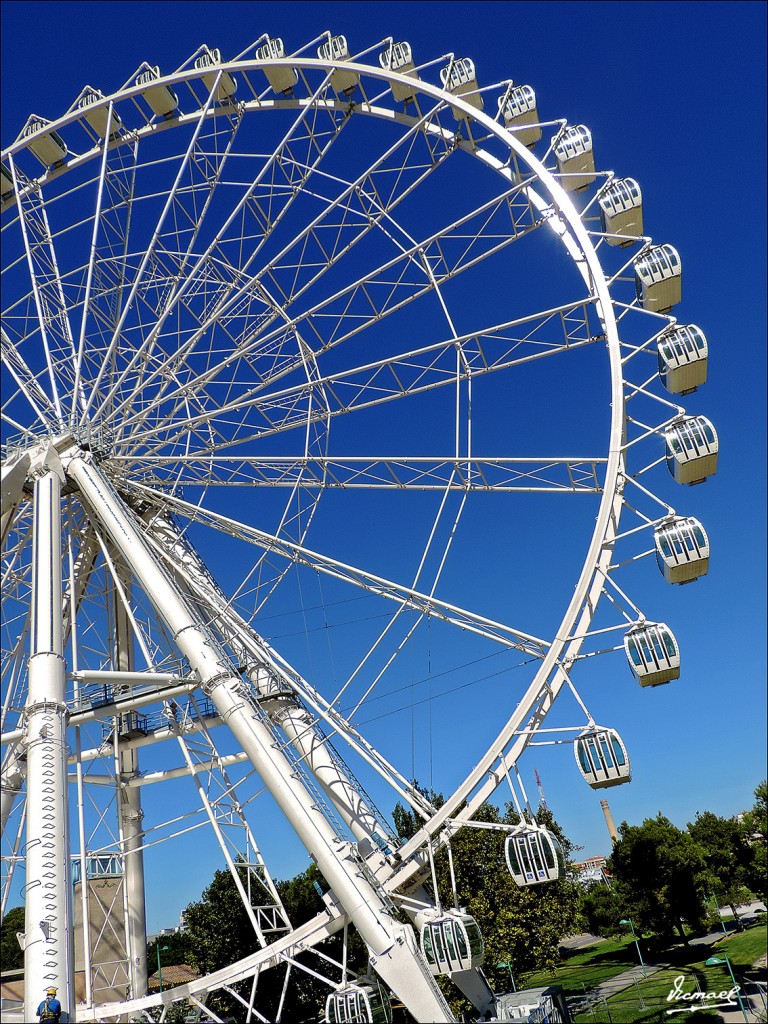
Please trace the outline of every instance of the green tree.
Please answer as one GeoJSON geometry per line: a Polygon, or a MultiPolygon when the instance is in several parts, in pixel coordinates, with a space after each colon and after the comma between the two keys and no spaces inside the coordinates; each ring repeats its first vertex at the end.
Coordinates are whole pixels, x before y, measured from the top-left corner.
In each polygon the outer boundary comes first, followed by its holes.
{"type": "Polygon", "coordinates": [[[16,932],[25,932],[25,910],[22,905],[9,910],[3,917],[0,941],[0,961],[3,971],[9,971],[21,969],[24,965],[24,959],[23,952],[16,937],[16,932]]]}
{"type": "Polygon", "coordinates": [[[584,887],[581,897],[580,910],[586,928],[590,933],[607,937],[617,934],[622,931],[622,927],[618,922],[627,915],[614,887],[608,885],[603,882],[595,881],[584,887]]]}
{"type": "Polygon", "coordinates": [[[147,944],[147,961],[148,971],[150,975],[157,972],[158,956],[158,946],[160,949],[160,957],[161,969],[170,966],[185,964],[190,964],[191,958],[191,945],[185,931],[177,931],[170,934],[160,935],[147,944]]]}
{"type": "Polygon", "coordinates": [[[743,833],[753,853],[753,858],[746,872],[746,883],[750,889],[764,899],[768,899],[768,785],[764,779],[754,791],[755,803],[752,809],[744,815],[742,823],[743,833]]]}
{"type": "MultiPolygon", "coordinates": [[[[202,894],[201,900],[188,906],[185,912],[185,934],[195,966],[203,973],[213,972],[255,951],[258,944],[251,924],[230,871],[226,869],[216,870],[210,884],[202,894]]],[[[240,876],[245,882],[245,868],[240,876]]]]}
{"type": "Polygon", "coordinates": [[[617,898],[627,914],[641,931],[654,933],[665,941],[671,940],[675,927],[687,945],[687,938],[683,926],[685,921],[695,929],[703,927],[705,912],[706,865],[704,852],[691,835],[678,829],[660,813],[655,819],[647,819],[639,826],[630,826],[624,821],[619,830],[620,837],[607,864],[615,882],[617,898]]]}
{"type": "Polygon", "coordinates": [[[739,930],[742,926],[736,912],[736,904],[740,902],[742,890],[748,880],[751,863],[754,858],[754,851],[746,839],[742,824],[734,820],[720,817],[711,812],[707,811],[696,815],[696,820],[688,825],[688,832],[703,850],[707,867],[709,888],[716,894],[719,905],[730,905],[739,930]]]}

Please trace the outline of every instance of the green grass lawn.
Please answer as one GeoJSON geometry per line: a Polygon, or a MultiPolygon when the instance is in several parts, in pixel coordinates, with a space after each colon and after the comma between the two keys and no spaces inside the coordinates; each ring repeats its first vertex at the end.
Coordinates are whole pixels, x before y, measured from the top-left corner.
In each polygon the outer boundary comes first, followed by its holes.
{"type": "MultiPolygon", "coordinates": [[[[669,951],[668,958],[673,961],[671,966],[628,988],[595,1007],[594,1014],[590,1011],[575,1016],[576,1024],[610,1024],[660,1024],[671,1020],[692,1024],[697,1021],[713,1021],[717,1016],[716,1012],[692,1008],[690,1012],[678,1014],[671,1018],[665,1013],[670,1007],[681,1004],[666,1001],[679,976],[683,979],[678,988],[685,993],[727,991],[732,987],[732,982],[725,964],[706,967],[704,961],[713,955],[722,958],[726,953],[738,980],[766,950],[767,933],[764,923],[760,922],[743,932],[734,934],[705,949],[696,946],[669,951]]],[[[664,953],[657,958],[663,961],[664,953]]]]}
{"type": "Polygon", "coordinates": [[[567,994],[578,994],[638,964],[636,949],[632,939],[623,937],[618,939],[608,939],[592,947],[569,956],[554,972],[548,971],[537,972],[524,977],[522,984],[527,988],[557,984],[561,985],[567,994]]]}
{"type": "Polygon", "coordinates": [[[764,920],[741,932],[733,934],[720,942],[714,948],[715,955],[721,955],[722,951],[726,952],[731,961],[738,970],[748,969],[766,950],[766,938],[768,934],[764,920]]]}

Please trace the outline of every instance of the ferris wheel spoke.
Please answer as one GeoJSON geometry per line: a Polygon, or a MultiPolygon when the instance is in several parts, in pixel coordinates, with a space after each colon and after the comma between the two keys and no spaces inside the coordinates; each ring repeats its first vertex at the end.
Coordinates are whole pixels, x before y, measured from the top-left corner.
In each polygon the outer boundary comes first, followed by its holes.
{"type": "Polygon", "coordinates": [[[286,539],[267,533],[252,526],[194,505],[179,498],[137,483],[129,486],[139,495],[146,495],[177,512],[191,522],[204,523],[230,536],[239,538],[296,563],[304,565],[348,583],[369,593],[424,611],[430,615],[536,657],[543,657],[548,647],[548,642],[530,634],[419,592],[361,569],[325,556],[286,539]]]}
{"type": "Polygon", "coordinates": [[[41,427],[51,431],[59,421],[59,409],[45,391],[32,370],[25,361],[18,346],[14,345],[4,328],[1,333],[2,341],[2,362],[16,383],[18,390],[14,395],[8,397],[7,401],[12,404],[15,412],[15,399],[17,395],[22,396],[26,404],[28,404],[41,427]]]}
{"type": "MultiPolygon", "coordinates": [[[[142,429],[143,443],[169,439],[171,429],[197,430],[219,419],[223,434],[215,449],[219,452],[269,435],[306,426],[307,422],[320,422],[442,387],[455,385],[457,377],[456,356],[460,348],[462,378],[480,376],[577,349],[602,339],[601,328],[595,324],[594,303],[580,300],[417,349],[401,352],[380,360],[338,371],[277,390],[264,392],[261,386],[236,389],[230,402],[214,401],[213,394],[205,409],[193,415],[182,398],[155,418],[158,425],[142,429]],[[315,393],[323,393],[319,407],[308,411],[307,404],[315,393]]],[[[136,423],[146,424],[149,411],[136,423]]],[[[210,453],[210,438],[204,445],[210,453]]]]}
{"type": "Polygon", "coordinates": [[[497,492],[520,491],[566,493],[600,493],[601,487],[597,470],[608,461],[603,457],[563,458],[513,458],[449,457],[445,458],[357,456],[347,458],[243,456],[170,454],[115,458],[115,462],[124,462],[150,486],[163,485],[162,475],[151,477],[166,468],[183,467],[184,486],[232,486],[301,487],[307,489],[389,489],[417,491],[497,492]]]}
{"type": "MultiPolygon", "coordinates": [[[[75,375],[73,393],[81,405],[85,405],[81,391],[81,379],[83,368],[86,330],[92,291],[94,284],[94,273],[99,235],[103,228],[102,222],[110,147],[105,144],[97,181],[92,234],[81,316],[81,321],[75,360],[75,375]]],[[[114,115],[114,105],[110,105],[107,114],[106,138],[110,138],[114,115]]]]}
{"type": "MultiPolygon", "coordinates": [[[[292,326],[308,325],[320,339],[321,351],[325,352],[460,274],[501,251],[540,226],[542,222],[529,198],[529,190],[524,183],[517,183],[418,242],[398,228],[399,238],[386,234],[399,254],[382,263],[325,299],[303,311],[292,312],[292,326]],[[345,331],[349,320],[356,325],[345,331]]],[[[321,267],[316,276],[287,302],[288,309],[330,269],[329,265],[321,267]]],[[[261,345],[273,342],[276,331],[261,334],[261,345]]]]}
{"type": "MultiPolygon", "coordinates": [[[[253,291],[253,298],[258,306],[264,293],[249,284],[248,268],[291,209],[305,182],[316,171],[347,122],[347,118],[335,119],[332,111],[327,111],[331,121],[330,130],[318,132],[317,125],[320,110],[308,104],[302,108],[293,123],[250,183],[246,183],[244,192],[206,249],[188,269],[184,279],[163,306],[160,317],[150,332],[150,343],[157,340],[168,317],[175,313],[182,301],[188,313],[200,318],[200,328],[182,347],[188,355],[213,324],[205,319],[212,309],[228,308],[232,296],[239,300],[253,291]],[[256,239],[245,260],[242,254],[242,237],[250,235],[256,239]],[[194,300],[200,294],[206,298],[201,312],[195,309],[194,300]],[[277,189],[277,173],[285,179],[285,192],[277,189]],[[297,155],[290,147],[305,146],[307,154],[297,155]]],[[[138,354],[126,366],[116,384],[121,385],[137,363],[138,354]]],[[[158,370],[144,380],[145,386],[153,382],[158,375],[158,370]]],[[[167,363],[160,363],[159,373],[164,374],[168,368],[167,363]]],[[[238,309],[232,316],[242,318],[242,311],[238,309]]],[[[120,403],[112,415],[121,411],[124,403],[120,403]]],[[[222,317],[217,312],[216,322],[220,324],[222,317]]]]}
{"type": "Polygon", "coordinates": [[[75,378],[75,350],[65,293],[60,274],[54,239],[49,222],[45,203],[39,190],[20,190],[13,157],[9,161],[14,185],[19,195],[18,205],[18,221],[27,262],[37,316],[40,337],[43,347],[52,404],[56,410],[58,423],[62,426],[72,411],[63,409],[62,401],[71,393],[75,378]]]}
{"type": "MultiPolygon", "coordinates": [[[[182,303],[188,315],[195,316],[195,272],[200,263],[194,248],[204,225],[235,142],[240,122],[240,117],[227,116],[225,129],[220,129],[221,119],[213,117],[211,133],[200,140],[191,155],[189,166],[190,184],[179,190],[174,206],[173,224],[168,232],[160,236],[152,266],[142,297],[146,302],[147,289],[152,290],[152,279],[160,278],[163,282],[162,295],[155,306],[150,306],[151,322],[146,340],[130,365],[134,372],[133,389],[142,392],[144,380],[155,360],[154,349],[163,337],[163,328],[182,303]],[[212,144],[213,153],[207,152],[212,144]]],[[[205,266],[209,267],[222,262],[218,252],[214,249],[205,266]]],[[[224,269],[218,268],[218,278],[227,277],[224,269]]],[[[204,287],[209,288],[211,281],[206,277],[204,287]]]]}
{"type": "MultiPolygon", "coordinates": [[[[347,333],[329,337],[326,330],[316,341],[321,351],[325,351],[429,292],[442,283],[485,259],[540,225],[541,221],[529,200],[526,183],[518,183],[423,241],[406,246],[396,241],[400,254],[376,268],[322,303],[297,316],[293,313],[287,328],[283,325],[264,334],[276,317],[284,321],[292,304],[312,286],[352,248],[349,244],[336,255],[321,261],[318,271],[292,298],[275,280],[273,272],[278,264],[274,259],[229,301],[237,300],[266,274],[277,286],[283,301],[279,315],[266,316],[263,324],[250,333],[246,345],[239,343],[234,346],[233,355],[199,377],[184,382],[186,388],[196,388],[204,381],[215,379],[226,366],[247,356],[251,359],[280,345],[284,337],[293,338],[298,324],[305,323],[317,334],[316,320],[336,317],[340,324],[348,318],[362,322],[347,333]],[[494,234],[485,251],[478,252],[478,239],[492,229],[494,234]],[[451,257],[447,240],[451,236],[458,252],[451,257]],[[399,301],[389,301],[404,289],[408,295],[399,301]],[[327,307],[337,302],[340,313],[330,312],[327,307]],[[381,307],[371,293],[381,294],[381,307]],[[358,314],[353,308],[359,303],[364,313],[358,314]],[[431,272],[426,272],[424,263],[430,264],[431,272]]],[[[302,365],[303,357],[294,355],[295,345],[290,345],[287,359],[280,360],[271,355],[272,369],[266,383],[271,383],[302,365]]],[[[366,212],[365,224],[360,237],[365,237],[406,196],[398,195],[383,211],[366,212]]],[[[407,194],[428,178],[435,168],[431,166],[409,187],[407,194]]],[[[160,375],[170,367],[168,361],[156,367],[155,376],[160,375]]],[[[186,356],[182,345],[172,358],[178,361],[186,356]]],[[[226,310],[218,310],[214,323],[220,322],[226,310]]],[[[168,385],[161,385],[157,402],[166,390],[168,385]]],[[[289,260],[288,267],[292,272],[296,265],[289,260]]],[[[214,326],[209,322],[201,330],[214,326]]]]}
{"type": "MultiPolygon", "coordinates": [[[[301,699],[317,716],[316,725],[322,721],[329,730],[328,738],[338,735],[376,771],[393,792],[410,804],[423,810],[424,802],[413,786],[391,763],[358,732],[347,717],[310,684],[269,645],[235,609],[232,601],[223,594],[197,553],[183,538],[176,526],[169,523],[168,530],[149,538],[154,550],[164,561],[169,571],[176,579],[182,579],[190,594],[194,594],[204,621],[214,622],[232,651],[248,651],[260,665],[265,659],[275,667],[301,699]],[[178,557],[178,541],[186,549],[185,566],[180,567],[178,557]]],[[[344,766],[344,774],[351,778],[348,767],[344,766]]],[[[360,793],[372,807],[370,800],[360,789],[360,793]]],[[[231,757],[227,762],[240,758],[239,754],[231,757]]],[[[420,566],[415,583],[421,574],[420,566]]],[[[395,612],[396,619],[402,608],[395,612]]],[[[439,568],[434,581],[439,577],[439,568]]]]}
{"type": "MultiPolygon", "coordinates": [[[[295,194],[311,195],[323,204],[323,211],[294,237],[286,248],[254,276],[247,273],[263,243],[275,230],[287,209],[282,211],[267,230],[259,229],[264,236],[244,264],[231,264],[223,250],[226,239],[219,241],[217,248],[219,262],[230,265],[227,290],[216,305],[215,316],[200,325],[199,330],[163,363],[158,366],[147,382],[164,375],[170,366],[194,352],[199,339],[214,328],[233,338],[235,351],[241,351],[240,337],[232,337],[230,326],[243,319],[243,301],[261,300],[267,311],[262,323],[247,321],[237,332],[255,337],[276,319],[288,320],[285,310],[292,300],[312,286],[326,270],[334,266],[385,219],[389,218],[393,210],[439,168],[452,151],[447,145],[437,157],[430,151],[431,160],[409,167],[409,158],[422,130],[435,112],[431,111],[420,119],[353,182],[327,175],[316,169],[335,136],[297,185],[289,180],[295,194]],[[334,197],[311,193],[306,186],[311,175],[331,182],[342,191],[334,197]],[[296,279],[301,267],[316,266],[306,249],[311,240],[318,255],[318,271],[296,292],[296,279]],[[402,148],[406,151],[402,163],[396,167],[395,181],[384,198],[380,194],[379,176],[386,180],[394,173],[387,161],[402,148]],[[294,283],[286,286],[277,278],[281,257],[294,283]],[[327,232],[331,239],[321,239],[319,232],[327,232]],[[270,297],[269,289],[274,290],[277,299],[270,297]],[[297,250],[302,257],[296,261],[297,250]]],[[[159,396],[167,385],[160,383],[159,396]]]]}
{"type": "MultiPolygon", "coordinates": [[[[169,215],[174,210],[188,170],[193,159],[201,132],[205,122],[205,115],[213,104],[214,94],[211,92],[198,118],[189,143],[181,160],[175,178],[166,198],[134,279],[129,293],[125,301],[102,365],[91,385],[91,392],[82,415],[86,416],[96,399],[104,376],[111,367],[117,351],[122,331],[142,285],[145,272],[157,255],[160,248],[163,228],[169,215]]],[[[117,382],[109,390],[102,401],[111,401],[117,382]]]]}

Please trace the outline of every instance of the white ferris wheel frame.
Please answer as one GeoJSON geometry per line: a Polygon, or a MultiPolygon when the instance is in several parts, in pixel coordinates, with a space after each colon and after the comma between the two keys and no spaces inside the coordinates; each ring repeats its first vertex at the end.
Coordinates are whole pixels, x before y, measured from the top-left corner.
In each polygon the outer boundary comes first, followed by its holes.
{"type": "MultiPolygon", "coordinates": [[[[568,670],[579,653],[608,578],[624,500],[626,439],[626,403],[623,361],[613,299],[592,240],[571,197],[550,170],[505,127],[465,99],[419,78],[417,86],[411,77],[360,62],[360,56],[344,62],[344,72],[411,89],[442,107],[454,107],[510,151],[505,163],[469,140],[457,137],[457,145],[513,186],[519,186],[562,244],[581,275],[604,331],[610,371],[611,418],[604,481],[596,522],[574,592],[553,640],[549,642],[533,681],[488,750],[444,804],[399,851],[399,867],[382,860],[371,883],[390,893],[406,891],[420,880],[425,870],[425,848],[439,843],[468,820],[506,778],[540,726],[561,689],[569,683],[568,670]],[[542,185],[550,198],[544,199],[533,185],[521,183],[512,157],[531,171],[533,183],[542,185]]],[[[266,68],[316,70],[325,73],[323,88],[308,97],[249,100],[237,105],[243,114],[256,110],[317,107],[346,111],[350,102],[329,97],[329,78],[339,62],[292,55],[284,59],[240,60],[219,64],[206,107],[165,122],[154,121],[132,133],[135,142],[156,132],[218,116],[213,100],[222,75],[262,71],[266,68]]],[[[161,1000],[167,1005],[176,998],[196,999],[212,989],[252,977],[267,966],[291,962],[292,951],[311,946],[341,927],[345,919],[343,899],[312,921],[230,967],[173,990],[161,1000]]],[[[100,474],[66,447],[60,452],[66,474],[74,476],[96,505],[100,474]]],[[[38,187],[89,160],[101,157],[104,166],[110,148],[127,143],[117,138],[41,176],[38,187]]],[[[355,104],[355,112],[413,127],[417,116],[367,102],[355,104]]],[[[116,104],[139,97],[146,86],[130,86],[99,100],[91,109],[105,107],[110,124],[116,104]]],[[[158,1003],[158,997],[141,997],[108,1007],[111,1014],[140,1012],[158,1003]]],[[[173,87],[202,77],[202,70],[194,69],[163,76],[152,85],[173,87]]],[[[55,491],[43,500],[49,509],[54,508],[57,471],[50,471],[51,456],[43,456],[45,487],[55,491]]],[[[166,692],[145,695],[144,701],[189,691],[189,687],[168,678],[166,692]]],[[[78,109],[46,126],[46,131],[60,131],[84,115],[78,109]]],[[[77,1020],[99,1020],[107,1007],[78,1007],[77,1020]]],[[[2,157],[14,167],[14,158],[29,144],[26,138],[9,147],[2,157]]],[[[103,524],[116,510],[108,495],[98,512],[103,524]]],[[[328,718],[330,708],[314,707],[339,731],[345,727],[338,719],[328,718]]],[[[126,711],[142,706],[142,698],[125,700],[126,711]]],[[[364,753],[364,741],[352,733],[351,744],[364,753]]],[[[424,130],[448,134],[435,124],[427,124],[424,130]]],[[[118,531],[112,531],[112,541],[119,548],[118,531]]],[[[290,551],[294,557],[303,550],[295,544],[290,551]]],[[[6,734],[5,740],[19,739],[16,734],[6,734]]],[[[317,553],[309,552],[306,558],[319,559],[317,553]]]]}

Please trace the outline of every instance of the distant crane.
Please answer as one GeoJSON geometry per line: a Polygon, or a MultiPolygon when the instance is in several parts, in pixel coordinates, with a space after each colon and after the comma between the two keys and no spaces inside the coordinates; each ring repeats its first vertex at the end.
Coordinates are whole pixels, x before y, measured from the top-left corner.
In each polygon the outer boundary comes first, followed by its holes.
{"type": "Polygon", "coordinates": [[[544,809],[548,809],[540,777],[537,769],[534,768],[534,772],[536,780],[539,797],[539,806],[544,809]]]}

